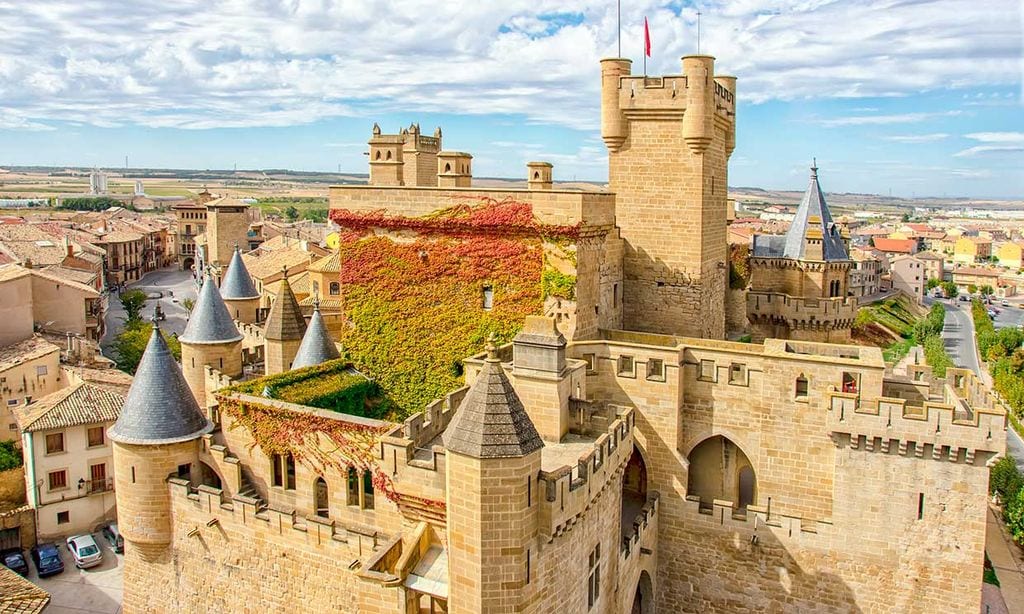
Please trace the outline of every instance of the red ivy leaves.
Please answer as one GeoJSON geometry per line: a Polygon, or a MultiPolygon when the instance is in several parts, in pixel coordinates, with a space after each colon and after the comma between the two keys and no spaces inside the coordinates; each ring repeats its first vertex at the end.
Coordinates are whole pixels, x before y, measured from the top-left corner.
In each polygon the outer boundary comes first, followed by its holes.
{"type": "Polygon", "coordinates": [[[517,201],[509,197],[500,201],[487,197],[480,197],[478,205],[461,204],[421,217],[389,216],[384,209],[361,214],[343,209],[331,209],[329,218],[344,229],[357,232],[377,228],[392,230],[412,230],[424,235],[439,234],[454,237],[478,236],[484,234],[508,237],[527,236],[574,239],[579,236],[579,225],[558,225],[542,224],[534,218],[531,204],[517,201]]]}

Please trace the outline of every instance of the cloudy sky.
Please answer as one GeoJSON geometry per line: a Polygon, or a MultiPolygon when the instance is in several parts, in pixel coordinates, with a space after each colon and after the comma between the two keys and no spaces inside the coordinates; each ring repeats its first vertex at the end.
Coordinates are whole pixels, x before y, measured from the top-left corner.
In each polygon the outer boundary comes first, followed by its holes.
{"type": "MultiPolygon", "coordinates": [[[[122,166],[126,154],[132,166],[194,168],[280,168],[366,172],[365,142],[375,120],[388,132],[417,120],[427,132],[443,125],[446,148],[472,151],[478,176],[520,176],[528,159],[553,161],[557,179],[605,179],[607,158],[599,133],[599,58],[617,55],[615,0],[173,0],[73,0],[0,0],[0,164],[122,166]]],[[[825,190],[923,196],[1024,197],[1024,107],[1022,93],[1024,11],[1021,0],[728,0],[699,2],[622,0],[622,51],[640,70],[645,15],[650,20],[653,56],[648,62],[649,74],[678,74],[680,56],[697,51],[696,12],[703,13],[701,51],[717,56],[716,72],[738,76],[738,134],[729,185],[803,189],[809,159],[817,157],[825,190]]]]}

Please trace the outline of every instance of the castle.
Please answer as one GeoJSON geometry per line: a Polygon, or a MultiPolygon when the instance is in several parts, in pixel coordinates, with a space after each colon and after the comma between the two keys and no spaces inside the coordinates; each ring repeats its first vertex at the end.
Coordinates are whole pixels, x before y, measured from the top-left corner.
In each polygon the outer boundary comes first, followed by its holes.
{"type": "MultiPolygon", "coordinates": [[[[602,60],[602,134],[609,150],[610,191],[558,190],[549,164],[530,163],[527,190],[474,188],[470,154],[442,150],[441,134],[423,137],[415,125],[395,136],[372,130],[369,185],[331,188],[331,218],[343,229],[338,247],[346,326],[336,341],[315,305],[308,322],[285,279],[263,327],[239,318],[256,294],[236,253],[219,288],[207,277],[182,340],[182,368],[176,366],[159,329],[155,329],[118,422],[111,428],[120,529],[125,539],[124,610],[128,612],[326,611],[400,613],[977,611],[980,601],[989,459],[1005,451],[1005,411],[971,372],[951,368],[941,380],[924,367],[889,372],[878,349],[819,342],[782,309],[767,317],[763,343],[725,342],[727,161],[735,144],[735,78],[715,75],[713,57],[687,56],[679,76],[633,76],[627,59],[602,60]]],[[[762,251],[751,296],[811,304],[844,295],[844,252],[813,177],[803,227],[783,249],[762,251]]]]}

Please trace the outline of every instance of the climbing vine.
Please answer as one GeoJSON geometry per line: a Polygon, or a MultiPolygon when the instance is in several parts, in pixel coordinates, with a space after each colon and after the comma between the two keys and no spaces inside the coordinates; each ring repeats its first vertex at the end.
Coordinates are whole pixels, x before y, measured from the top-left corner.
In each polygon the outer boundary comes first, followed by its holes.
{"type": "Polygon", "coordinates": [[[417,218],[392,216],[382,212],[356,213],[336,208],[330,218],[342,227],[339,246],[344,310],[348,325],[341,334],[341,341],[351,362],[381,385],[391,409],[390,419],[399,420],[422,409],[427,403],[460,386],[462,378],[461,359],[480,350],[490,332],[502,343],[512,340],[528,315],[543,313],[543,299],[549,295],[573,298],[576,278],[545,267],[544,242],[571,243],[578,235],[578,226],[543,225],[534,219],[531,204],[485,199],[474,206],[462,204],[417,218]],[[377,233],[382,230],[401,235],[395,238],[377,233]]]}
{"type": "Polygon", "coordinates": [[[390,425],[369,425],[275,407],[257,402],[251,402],[218,393],[219,409],[222,415],[230,417],[233,422],[231,429],[243,428],[253,437],[252,447],[258,446],[265,455],[289,454],[318,473],[333,471],[344,473],[350,468],[370,472],[374,488],[393,502],[398,498],[390,477],[378,464],[374,452],[380,437],[390,429],[390,425]]]}
{"type": "Polygon", "coordinates": [[[380,393],[378,385],[353,369],[350,361],[343,359],[336,359],[322,364],[247,381],[225,389],[225,393],[238,392],[251,395],[262,396],[287,402],[361,416],[371,415],[377,406],[380,393]]]}

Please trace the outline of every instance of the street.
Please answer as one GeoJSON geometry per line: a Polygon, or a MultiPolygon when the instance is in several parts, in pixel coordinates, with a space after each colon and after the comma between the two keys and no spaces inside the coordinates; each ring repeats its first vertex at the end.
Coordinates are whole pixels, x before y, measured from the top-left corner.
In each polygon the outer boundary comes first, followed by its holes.
{"type": "Polygon", "coordinates": [[[114,614],[121,611],[123,576],[123,555],[115,554],[99,533],[92,535],[103,553],[103,561],[99,566],[85,570],[76,568],[73,558],[65,544],[61,541],[55,542],[65,567],[62,573],[45,578],[39,578],[34,563],[29,562],[30,571],[27,578],[51,594],[51,603],[46,609],[47,614],[114,614]]]}
{"type": "MultiPolygon", "coordinates": [[[[126,289],[138,289],[146,292],[150,298],[142,309],[142,317],[147,320],[151,318],[158,302],[167,318],[159,324],[166,334],[181,334],[187,322],[187,313],[180,303],[183,298],[196,299],[197,295],[191,273],[187,271],[180,271],[172,267],[149,272],[138,281],[128,285],[126,289]]],[[[122,330],[126,315],[116,292],[109,296],[107,309],[105,315],[105,333],[101,343],[102,352],[109,357],[109,348],[115,336],[122,330]]]]}

